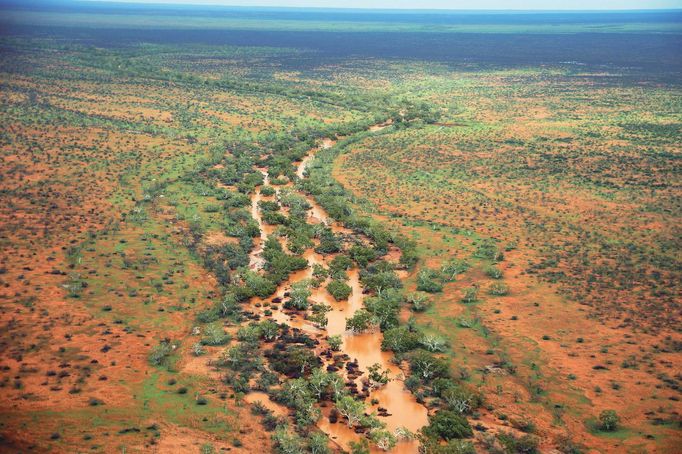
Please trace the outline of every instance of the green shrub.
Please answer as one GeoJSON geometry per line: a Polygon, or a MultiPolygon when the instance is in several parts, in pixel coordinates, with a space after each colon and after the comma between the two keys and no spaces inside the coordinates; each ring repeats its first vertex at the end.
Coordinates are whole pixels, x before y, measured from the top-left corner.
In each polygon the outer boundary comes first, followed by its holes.
{"type": "Polygon", "coordinates": [[[247,299],[252,296],[257,296],[261,298],[266,298],[275,292],[277,287],[276,284],[267,278],[262,276],[255,272],[248,270],[242,276],[245,285],[245,289],[248,291],[247,295],[247,299]]]}
{"type": "Polygon", "coordinates": [[[420,333],[409,331],[406,327],[402,326],[400,327],[392,328],[385,331],[383,337],[381,346],[382,350],[389,350],[398,353],[403,353],[418,348],[420,344],[420,333]]]}
{"type": "Polygon", "coordinates": [[[490,266],[485,269],[485,274],[494,279],[501,279],[503,275],[502,271],[499,267],[495,266],[490,266]]]}
{"type": "Polygon", "coordinates": [[[417,312],[422,312],[426,310],[429,306],[431,302],[430,301],[427,295],[419,292],[413,292],[408,294],[406,298],[406,302],[410,304],[412,311],[417,312]]]}
{"type": "Polygon", "coordinates": [[[346,255],[340,254],[333,258],[329,265],[330,271],[334,274],[348,270],[353,267],[353,262],[351,258],[346,255]]]}
{"type": "Polygon", "coordinates": [[[330,230],[332,229],[325,229],[320,236],[320,241],[319,245],[315,249],[315,251],[320,254],[328,254],[338,252],[340,251],[342,246],[341,239],[330,230]]]}
{"type": "Polygon", "coordinates": [[[376,253],[373,249],[360,245],[354,245],[349,251],[351,258],[361,267],[365,267],[372,261],[376,259],[376,253]]]}
{"type": "Polygon", "coordinates": [[[440,410],[434,415],[429,416],[429,425],[422,429],[422,433],[429,438],[447,440],[468,438],[473,436],[473,432],[466,418],[452,411],[446,410],[440,410]]]}
{"type": "Polygon", "coordinates": [[[453,439],[448,441],[447,444],[441,444],[441,440],[436,440],[425,437],[421,437],[422,450],[419,451],[431,454],[476,454],[477,452],[472,442],[465,440],[453,439]]]}
{"type": "Polygon", "coordinates": [[[290,181],[285,177],[281,176],[270,180],[270,183],[273,185],[277,185],[277,186],[281,185],[285,185],[290,181]]]}
{"type": "Polygon", "coordinates": [[[169,356],[173,350],[173,346],[170,342],[162,341],[158,346],[153,347],[149,354],[148,359],[149,363],[154,366],[158,366],[164,364],[169,356]]]}
{"type": "Polygon", "coordinates": [[[614,410],[605,410],[600,413],[599,418],[599,426],[601,430],[606,431],[615,431],[618,427],[620,420],[620,418],[614,410]]]}
{"type": "Polygon", "coordinates": [[[216,451],[213,445],[209,443],[206,443],[201,446],[200,451],[201,454],[214,454],[217,452],[216,451]]]}
{"type": "Polygon", "coordinates": [[[496,282],[490,286],[488,290],[489,294],[496,296],[503,296],[508,294],[509,292],[509,286],[502,282],[496,282]]]}
{"type": "Polygon", "coordinates": [[[328,336],[327,340],[331,350],[334,351],[339,351],[341,347],[342,343],[342,337],[339,335],[328,336]]]}
{"type": "Polygon", "coordinates": [[[231,338],[229,334],[225,333],[221,325],[217,324],[207,325],[204,329],[204,335],[201,340],[201,345],[216,346],[223,345],[228,343],[231,338]]]}
{"type": "Polygon", "coordinates": [[[371,313],[364,309],[360,309],[351,317],[346,319],[346,329],[354,332],[359,333],[365,331],[369,329],[376,324],[374,318],[371,313]]]}
{"type": "Polygon", "coordinates": [[[333,296],[336,301],[340,301],[348,299],[352,291],[352,288],[344,282],[339,280],[331,280],[328,284],[326,288],[329,293],[333,296]]]}
{"type": "Polygon", "coordinates": [[[267,196],[271,196],[275,194],[276,192],[276,190],[271,186],[263,186],[260,191],[262,195],[267,196]]]}
{"type": "Polygon", "coordinates": [[[417,290],[422,291],[429,293],[437,293],[442,291],[443,287],[442,283],[437,280],[440,279],[440,275],[437,271],[425,268],[419,271],[417,279],[417,290]]]}
{"type": "Polygon", "coordinates": [[[499,433],[497,437],[504,450],[505,453],[512,454],[533,454],[538,452],[538,441],[537,437],[527,434],[517,438],[517,437],[510,433],[506,433],[499,433]]]}
{"type": "Polygon", "coordinates": [[[499,251],[496,244],[494,240],[490,239],[485,239],[478,245],[474,255],[476,257],[489,260],[498,261],[498,262],[503,260],[503,253],[499,251]]]}
{"type": "Polygon", "coordinates": [[[467,262],[463,260],[457,259],[452,259],[444,264],[441,269],[442,274],[444,279],[450,281],[454,281],[457,275],[462,273],[469,269],[471,265],[467,262]]]}
{"type": "Polygon", "coordinates": [[[464,293],[462,299],[460,300],[464,303],[468,304],[476,302],[478,297],[478,287],[476,286],[472,286],[465,289],[464,288],[464,293]]]}
{"type": "Polygon", "coordinates": [[[287,347],[285,351],[276,350],[272,350],[268,357],[272,369],[285,375],[296,378],[304,375],[309,371],[319,366],[321,362],[318,356],[306,346],[296,345],[287,347]]]}

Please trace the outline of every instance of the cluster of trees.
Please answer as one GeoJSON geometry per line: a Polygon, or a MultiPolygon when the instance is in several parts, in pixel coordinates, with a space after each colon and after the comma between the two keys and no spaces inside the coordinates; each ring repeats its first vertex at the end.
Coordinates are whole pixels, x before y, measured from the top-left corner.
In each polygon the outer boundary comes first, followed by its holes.
{"type": "Polygon", "coordinates": [[[310,206],[305,198],[288,189],[281,189],[278,195],[278,201],[280,205],[288,208],[288,216],[286,220],[280,228],[280,233],[287,241],[287,247],[292,253],[301,254],[307,249],[313,246],[313,239],[315,235],[315,228],[307,223],[307,216],[310,206]]]}
{"type": "Polygon", "coordinates": [[[321,150],[316,154],[316,158],[308,167],[308,178],[299,182],[298,186],[307,193],[313,196],[331,217],[341,222],[348,228],[367,237],[371,241],[372,247],[368,248],[361,245],[351,249],[349,253],[359,266],[367,266],[369,262],[386,254],[391,243],[402,249],[401,264],[406,267],[412,267],[417,261],[416,246],[414,242],[401,236],[390,233],[379,223],[356,213],[349,202],[354,200],[354,196],[346,190],[329,175],[332,164],[335,158],[349,146],[366,137],[370,133],[360,132],[339,141],[335,147],[321,150]]]}
{"type": "Polygon", "coordinates": [[[352,292],[352,288],[346,283],[342,280],[334,279],[328,283],[326,288],[329,293],[333,296],[336,301],[347,300],[352,292]]]}
{"type": "MultiPolygon", "coordinates": [[[[290,380],[279,390],[273,392],[273,399],[294,410],[296,426],[299,433],[305,433],[321,416],[318,405],[326,401],[333,406],[333,414],[339,415],[349,427],[361,432],[367,432],[371,440],[381,449],[388,450],[395,446],[399,438],[412,436],[408,431],[402,430],[395,434],[387,430],[384,423],[379,420],[375,414],[369,414],[364,403],[349,394],[342,378],[336,373],[315,369],[307,377],[290,380]]],[[[281,443],[276,436],[275,441],[281,443]]]]}
{"type": "MultiPolygon", "coordinates": [[[[231,340],[216,321],[225,316],[241,323],[245,317],[240,305],[253,297],[268,298],[293,272],[309,266],[300,254],[314,245],[319,254],[336,254],[327,269],[319,265],[313,269],[313,280],[293,284],[284,307],[307,312],[308,319],[319,326],[325,326],[328,306],[310,301],[311,288],[326,282],[326,288],[337,301],[347,299],[351,294],[347,271],[356,266],[360,268],[360,280],[366,292],[365,307],[347,321],[349,329],[362,331],[376,327],[385,333],[385,348],[408,355],[412,373],[428,388],[437,380],[449,380],[447,364],[436,355],[447,347],[439,336],[420,332],[413,326],[400,326],[399,308],[408,301],[402,292],[395,265],[381,259],[393,244],[402,250],[399,267],[412,267],[417,261],[415,243],[389,232],[380,224],[355,213],[350,204],[350,195],[320,169],[329,165],[339,151],[361,137],[369,125],[390,119],[399,128],[436,120],[438,113],[427,105],[401,101],[380,109],[365,100],[366,109],[375,112],[365,120],[327,127],[301,127],[288,132],[260,134],[256,145],[240,142],[230,144],[230,157],[217,154],[186,178],[201,196],[214,197],[219,203],[206,206],[206,213],[221,214],[221,225],[228,235],[238,238],[238,242],[210,248],[199,248],[206,227],[200,221],[193,226],[191,245],[207,267],[218,276],[223,296],[210,309],[200,314],[199,321],[210,324],[205,327],[196,351],[207,345],[223,345],[231,340]],[[275,235],[286,239],[287,253],[276,236],[268,237],[263,247],[264,272],[248,270],[248,254],[260,230],[248,211],[249,195],[263,180],[262,174],[254,168],[267,166],[273,186],[294,180],[299,188],[314,196],[330,215],[370,241],[356,241],[336,235],[327,225],[308,225],[307,214],[310,207],[305,198],[286,188],[261,187],[261,194],[268,196],[277,195],[276,200],[263,200],[258,205],[265,223],[279,226],[275,235]],[[339,147],[320,151],[309,178],[298,180],[293,166],[320,137],[352,135],[339,147]],[[199,184],[203,181],[232,186],[237,190],[214,189],[215,184],[199,184]]],[[[322,370],[320,359],[313,351],[318,341],[267,319],[244,326],[237,333],[238,343],[225,349],[215,365],[226,369],[225,382],[238,392],[249,392],[254,381],[276,401],[294,410],[295,427],[289,428],[283,420],[272,421],[275,443],[282,452],[326,452],[326,437],[312,428],[320,415],[319,405],[326,400],[349,426],[365,432],[377,446],[389,450],[405,432],[389,433],[375,415],[369,415],[363,402],[351,395],[338,373],[322,370]]],[[[456,433],[442,429],[453,419],[447,414],[467,406],[452,404],[435,418],[425,436],[446,439],[468,435],[461,420],[456,433]]],[[[368,371],[374,387],[384,385],[389,378],[378,366],[368,371]]],[[[409,300],[416,311],[428,303],[417,294],[409,300]]],[[[339,350],[341,343],[339,336],[327,339],[331,350],[339,350]]],[[[425,275],[426,292],[440,291],[427,280],[436,279],[435,275],[425,275]]],[[[442,394],[454,402],[453,392],[442,394]]]]}
{"type": "MultiPolygon", "coordinates": [[[[398,316],[402,304],[421,299],[416,295],[404,295],[398,285],[385,285],[396,281],[386,275],[391,273],[385,264],[378,262],[370,270],[364,269],[366,279],[362,280],[372,292],[365,300],[365,308],[356,312],[353,317],[347,319],[347,329],[358,332],[378,327],[383,333],[382,349],[393,351],[398,361],[407,360],[410,367],[410,374],[406,381],[406,386],[421,400],[430,399],[440,409],[429,418],[429,425],[422,430],[421,437],[423,446],[440,446],[442,441],[459,445],[459,439],[472,437],[472,430],[467,420],[467,416],[482,404],[482,396],[451,375],[449,364],[440,354],[447,349],[446,339],[437,334],[424,332],[413,323],[401,324],[398,316]]],[[[470,445],[463,443],[464,448],[469,449],[470,445]]]]}
{"type": "MultiPolygon", "coordinates": [[[[391,234],[381,226],[356,214],[349,202],[353,197],[328,176],[331,163],[341,150],[365,136],[361,133],[342,141],[334,149],[320,151],[309,169],[309,178],[299,183],[303,190],[314,196],[331,216],[371,240],[371,247],[359,246],[351,248],[348,254],[360,268],[360,276],[363,287],[369,294],[365,299],[365,307],[346,320],[347,329],[356,332],[379,328],[383,333],[382,348],[393,351],[398,360],[406,359],[410,365],[410,375],[405,383],[420,399],[431,398],[441,408],[430,418],[429,425],[422,432],[422,445],[440,448],[443,441],[460,448],[462,452],[473,452],[472,445],[458,442],[473,435],[466,417],[483,402],[479,395],[451,376],[449,364],[438,354],[448,348],[445,339],[438,335],[422,332],[413,324],[401,325],[399,317],[400,308],[404,304],[410,304],[415,311],[422,311],[430,304],[426,294],[440,292],[444,283],[452,280],[470,266],[466,261],[456,260],[446,263],[441,270],[423,269],[418,276],[418,292],[405,296],[401,290],[402,284],[396,273],[394,265],[378,258],[386,254],[391,243],[396,244],[402,251],[400,266],[413,266],[417,260],[415,244],[405,239],[391,234]]],[[[337,402],[337,408],[342,408],[344,416],[351,425],[360,418],[361,403],[348,398],[337,402]]],[[[410,117],[397,112],[394,122],[411,121],[410,117]]]]}
{"type": "Polygon", "coordinates": [[[306,268],[308,265],[307,260],[303,257],[286,253],[280,243],[274,236],[269,236],[265,242],[262,255],[266,262],[264,269],[267,274],[267,278],[274,283],[278,284],[286,280],[290,273],[306,268]]]}
{"type": "MultiPolygon", "coordinates": [[[[250,382],[256,381],[258,387],[269,394],[272,400],[292,409],[294,426],[290,428],[285,419],[275,418],[263,407],[256,410],[265,415],[264,424],[274,429],[273,438],[279,450],[283,452],[325,452],[328,440],[314,428],[321,415],[320,406],[333,406],[332,413],[350,427],[366,434],[379,447],[387,450],[393,447],[401,437],[412,436],[408,431],[402,430],[397,433],[389,432],[375,414],[370,414],[363,401],[358,399],[351,394],[342,375],[323,369],[313,349],[318,342],[301,332],[268,320],[241,327],[237,336],[239,343],[225,350],[215,365],[229,369],[230,373],[225,375],[225,382],[239,392],[248,392],[250,382]],[[273,346],[264,352],[267,363],[260,360],[259,343],[271,341],[273,346]],[[287,380],[280,380],[278,374],[286,376],[287,380]]],[[[374,386],[381,386],[389,380],[388,373],[375,364],[370,370],[370,378],[374,386]]]]}

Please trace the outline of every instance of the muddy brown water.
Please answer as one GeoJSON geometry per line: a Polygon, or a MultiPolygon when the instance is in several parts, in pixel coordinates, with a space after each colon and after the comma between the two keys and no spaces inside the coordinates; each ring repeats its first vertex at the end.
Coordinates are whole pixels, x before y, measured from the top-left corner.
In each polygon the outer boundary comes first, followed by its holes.
{"type": "MultiPolygon", "coordinates": [[[[327,313],[328,323],[324,329],[315,327],[299,314],[288,315],[279,307],[272,309],[272,319],[302,330],[313,336],[323,336],[340,335],[343,340],[341,351],[357,362],[365,373],[357,379],[358,383],[365,377],[367,368],[377,363],[390,373],[391,381],[386,385],[371,392],[366,402],[369,411],[375,411],[380,407],[387,409],[389,416],[380,418],[391,432],[403,426],[414,433],[429,423],[427,409],[416,401],[413,395],[403,386],[404,372],[392,360],[393,354],[381,350],[382,333],[378,331],[357,334],[345,330],[346,320],[365,305],[357,268],[348,272],[352,293],[347,301],[338,302],[325,290],[324,285],[312,290],[311,301],[328,304],[333,309],[327,313]],[[378,405],[368,405],[374,399],[378,401],[378,405]]],[[[264,224],[257,205],[263,198],[259,187],[253,196],[251,211],[261,230],[261,234],[250,256],[251,269],[261,269],[264,263],[261,254],[264,241],[274,231],[274,227],[264,224]]],[[[328,435],[332,441],[344,449],[349,449],[350,441],[357,441],[360,437],[342,420],[333,424],[328,421],[325,410],[317,426],[328,435]]],[[[312,265],[325,264],[332,258],[319,255],[311,248],[302,255],[308,260],[309,267],[292,274],[286,282],[279,286],[275,296],[281,299],[294,283],[312,277],[312,265]]],[[[330,226],[334,232],[348,235],[353,232],[330,220],[326,212],[311,198],[299,192],[311,206],[309,217],[311,223],[324,223],[330,226]]],[[[288,412],[285,408],[271,401],[266,393],[251,392],[245,397],[248,402],[260,401],[278,415],[288,412]]],[[[414,440],[402,440],[389,452],[403,454],[418,452],[418,442],[414,440]]],[[[314,157],[316,149],[312,149],[301,161],[296,172],[300,179],[305,177],[305,169],[314,157]]],[[[252,309],[264,316],[264,301],[255,298],[252,309]]],[[[326,138],[321,144],[321,148],[329,148],[336,142],[326,138]]],[[[379,131],[387,125],[375,125],[370,131],[379,131]]],[[[266,185],[268,180],[267,170],[259,169],[263,172],[266,185]]],[[[384,452],[373,447],[372,452],[384,452]]]]}
{"type": "MultiPolygon", "coordinates": [[[[262,258],[262,254],[265,242],[268,236],[274,232],[274,226],[264,224],[260,212],[258,204],[264,197],[261,192],[260,187],[258,187],[253,196],[251,202],[251,215],[258,223],[260,230],[260,237],[254,240],[254,247],[249,256],[249,268],[255,270],[261,269],[264,265],[264,259],[262,258]]],[[[267,171],[264,169],[259,169],[264,177],[264,185],[269,184],[269,179],[267,171]]]]}

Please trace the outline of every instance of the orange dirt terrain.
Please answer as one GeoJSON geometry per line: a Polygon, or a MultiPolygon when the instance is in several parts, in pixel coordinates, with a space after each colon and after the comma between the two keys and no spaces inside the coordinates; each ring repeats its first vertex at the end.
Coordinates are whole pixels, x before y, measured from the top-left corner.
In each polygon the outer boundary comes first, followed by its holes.
{"type": "MultiPolygon", "coordinates": [[[[213,373],[207,362],[188,353],[196,312],[210,306],[216,295],[215,280],[182,245],[186,224],[176,210],[147,212],[138,205],[160,181],[176,178],[222,147],[232,137],[297,120],[294,113],[307,110],[325,120],[335,113],[305,109],[283,98],[264,99],[260,94],[233,95],[143,79],[112,78],[95,82],[99,70],[72,64],[82,55],[66,52],[43,55],[29,73],[22,66],[37,57],[38,50],[3,66],[0,96],[2,131],[0,166],[2,199],[0,217],[2,252],[0,262],[0,294],[2,415],[0,421],[4,449],[72,452],[73,447],[108,452],[183,452],[216,449],[248,452],[269,447],[270,439],[245,406],[220,384],[220,373],[213,373]],[[173,354],[173,365],[161,370],[148,363],[149,350],[165,338],[188,344],[173,354]],[[80,80],[63,78],[64,71],[79,71],[84,77],[80,80]],[[268,119],[256,119],[258,110],[269,107],[268,119]],[[197,120],[182,119],[191,109],[197,120]],[[187,97],[195,101],[189,108],[183,100],[187,97]]],[[[218,232],[206,232],[206,246],[217,246],[237,240],[218,232]]]]}
{"type": "MultiPolygon", "coordinates": [[[[604,451],[671,452],[678,446],[680,417],[679,390],[680,369],[679,214],[680,181],[672,156],[679,157],[680,108],[677,88],[610,86],[595,79],[533,73],[506,74],[493,72],[484,76],[452,75],[464,88],[443,87],[445,80],[432,83],[444,93],[437,95],[460,109],[444,122],[418,130],[388,132],[348,146],[334,167],[333,176],[353,192],[362,208],[415,240],[427,258],[422,268],[440,269],[452,258],[470,261],[472,266],[433,298],[432,307],[416,318],[451,338],[454,360],[475,372],[491,411],[481,417],[515,427],[515,421],[531,421],[550,446],[563,436],[604,451]],[[599,434],[594,421],[603,409],[615,409],[624,427],[618,436],[599,434]],[[462,304],[464,291],[473,287],[480,289],[477,302],[462,304]],[[489,241],[501,252],[500,258],[479,253],[489,241]],[[502,281],[506,289],[501,293],[490,289],[502,281]],[[499,278],[485,271],[492,265],[499,270],[499,278]],[[511,371],[497,368],[499,364],[513,365],[511,371]],[[477,86],[477,96],[470,96],[470,86],[477,86]],[[567,95],[581,91],[578,98],[567,95]]],[[[415,289],[419,272],[415,270],[409,280],[415,289]]]]}

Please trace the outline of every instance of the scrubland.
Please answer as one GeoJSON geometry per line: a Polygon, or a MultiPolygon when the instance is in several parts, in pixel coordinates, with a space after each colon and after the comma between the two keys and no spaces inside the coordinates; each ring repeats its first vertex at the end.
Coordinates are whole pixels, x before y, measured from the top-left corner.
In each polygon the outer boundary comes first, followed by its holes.
{"type": "MultiPolygon", "coordinates": [[[[41,16],[33,31],[7,28],[0,42],[0,377],[0,444],[3,450],[47,452],[371,452],[673,452],[679,443],[680,267],[680,89],[670,43],[678,40],[677,25],[611,25],[583,63],[561,59],[533,61],[527,48],[516,49],[517,63],[496,54],[499,27],[462,37],[483,52],[480,62],[436,47],[419,54],[432,40],[459,40],[457,33],[436,38],[421,21],[388,30],[407,47],[356,44],[385,26],[354,24],[345,48],[325,29],[317,48],[295,33],[321,28],[319,18],[300,26],[282,22],[249,45],[213,41],[256,39],[242,31],[226,36],[196,32],[196,21],[172,37],[177,17],[157,31],[147,21],[129,33],[108,31],[111,41],[103,45],[101,30],[72,28],[81,17],[41,16]],[[633,27],[639,32],[628,49],[609,40],[633,27]],[[601,65],[591,60],[611,49],[619,60],[601,65]],[[651,52],[627,67],[619,64],[634,59],[642,42],[651,52]],[[666,69],[651,63],[655,57],[672,62],[666,69]],[[663,28],[667,36],[645,34],[663,28]]],[[[555,33],[581,32],[565,38],[567,55],[580,47],[587,25],[568,25],[555,33]]],[[[503,33],[549,43],[541,31],[511,28],[503,33]]]]}

